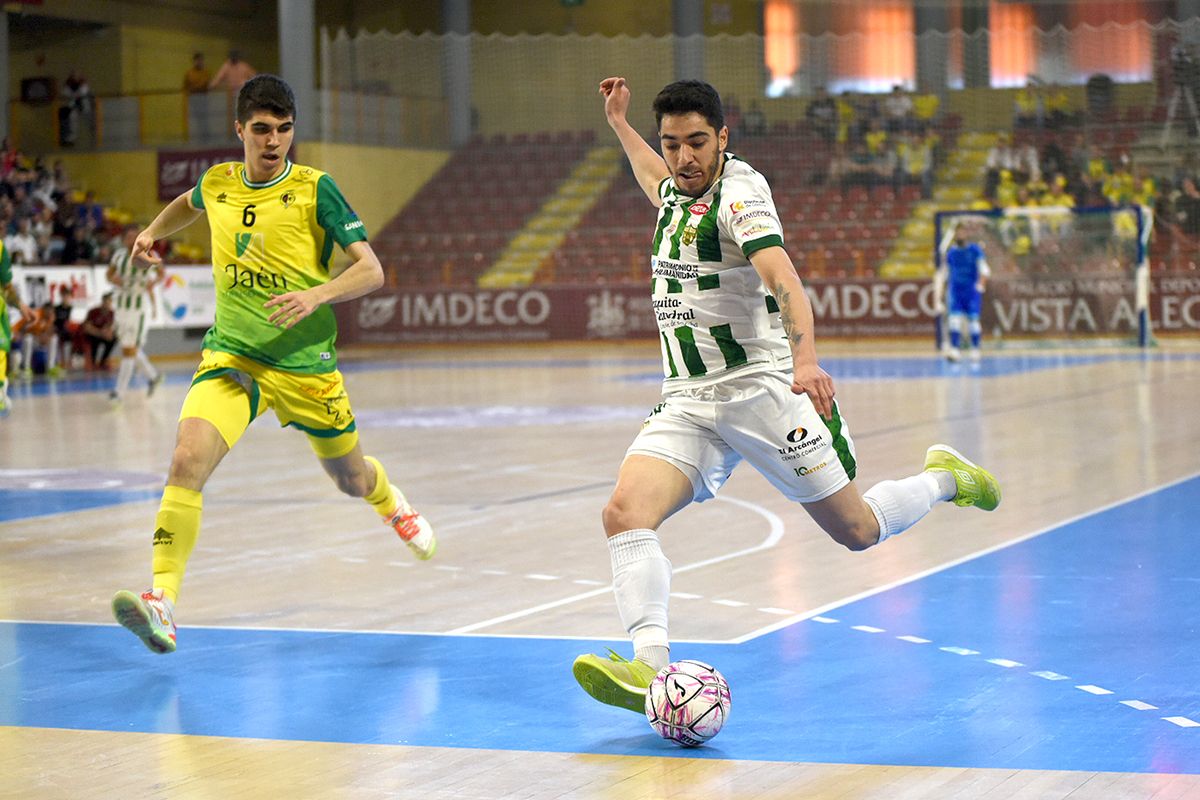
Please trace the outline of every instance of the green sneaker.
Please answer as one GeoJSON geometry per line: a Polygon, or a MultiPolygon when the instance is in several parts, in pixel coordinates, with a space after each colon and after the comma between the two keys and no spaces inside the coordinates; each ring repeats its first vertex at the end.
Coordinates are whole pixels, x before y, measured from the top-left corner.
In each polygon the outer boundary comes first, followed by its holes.
{"type": "Polygon", "coordinates": [[[998,482],[990,473],[964,457],[952,448],[943,444],[937,444],[928,449],[924,467],[925,471],[946,471],[953,475],[958,490],[952,502],[963,507],[972,506],[991,512],[1000,504],[1001,492],[998,482]]]}
{"type": "Polygon", "coordinates": [[[145,591],[140,595],[124,590],[118,592],[114,595],[111,605],[114,616],[119,623],[140,638],[151,651],[161,654],[173,653],[176,649],[177,630],[173,618],[170,602],[163,597],[163,589],[145,591]]]}
{"type": "Polygon", "coordinates": [[[652,666],[639,660],[628,661],[610,649],[607,658],[592,654],[581,655],[573,663],[573,673],[576,680],[587,693],[601,702],[633,711],[640,714],[644,713],[647,688],[658,671],[652,666]]]}

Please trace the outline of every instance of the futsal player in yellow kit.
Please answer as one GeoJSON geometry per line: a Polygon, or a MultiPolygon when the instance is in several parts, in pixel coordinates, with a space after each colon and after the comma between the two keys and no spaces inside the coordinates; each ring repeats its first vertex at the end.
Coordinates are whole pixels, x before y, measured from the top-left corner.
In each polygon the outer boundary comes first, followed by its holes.
{"type": "Polygon", "coordinates": [[[7,393],[8,355],[11,347],[12,335],[7,310],[9,304],[17,306],[25,319],[31,318],[33,312],[20,298],[12,282],[11,258],[6,247],[0,241],[0,419],[9,415],[10,407],[7,393]]]}
{"type": "Polygon", "coordinates": [[[330,304],[359,297],[383,285],[383,272],[362,224],[327,173],[287,160],[294,134],[295,102],[291,88],[277,76],[261,74],[246,82],[238,93],[236,131],[244,146],[244,160],[211,166],[192,190],[174,199],[134,241],[131,258],[159,262],[151,249],[156,242],[208,214],[216,295],[216,321],[205,337],[203,354],[181,411],[176,444],[153,535],[153,585],[147,592],[118,591],[111,602],[115,618],[157,654],[176,650],[174,610],[185,568],[200,529],[203,485],[254,419],[271,407],[281,425],[304,431],[320,462],[342,492],[365,499],[421,560],[431,558],[437,546],[431,527],[389,480],[381,462],[361,453],[355,421],[333,350],[337,324],[330,304]],[[354,262],[334,279],[328,274],[334,244],[342,247],[354,262]]]}

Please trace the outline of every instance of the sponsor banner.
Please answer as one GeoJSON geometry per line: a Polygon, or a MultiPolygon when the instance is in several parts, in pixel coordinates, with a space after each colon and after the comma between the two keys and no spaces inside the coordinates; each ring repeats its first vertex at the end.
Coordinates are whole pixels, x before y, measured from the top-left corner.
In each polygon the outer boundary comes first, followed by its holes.
{"type": "Polygon", "coordinates": [[[657,330],[647,285],[628,287],[536,287],[500,290],[469,290],[441,289],[392,291],[382,290],[362,298],[335,306],[339,321],[339,343],[359,343],[490,341],[542,341],[568,339],[616,339],[654,337],[657,330]]]}
{"type": "MultiPolygon", "coordinates": [[[[516,341],[647,338],[657,336],[656,312],[646,285],[625,286],[551,286],[501,290],[428,289],[380,292],[336,306],[341,343],[516,341]]],[[[1056,338],[1075,336],[1132,336],[1137,330],[1132,278],[1099,275],[1056,278],[993,278],[985,295],[982,323],[987,334],[1056,338]]],[[[819,337],[931,337],[937,302],[931,280],[895,281],[878,279],[813,279],[806,282],[819,337]]],[[[1152,275],[1151,314],[1156,332],[1200,332],[1200,277],[1187,273],[1152,275]]]]}
{"type": "Polygon", "coordinates": [[[231,161],[242,161],[244,157],[243,149],[237,147],[200,150],[158,150],[158,198],[162,201],[169,201],[194,187],[201,176],[211,165],[231,161]]]}
{"type": "Polygon", "coordinates": [[[164,281],[155,288],[157,312],[150,320],[150,327],[183,328],[208,328],[215,322],[215,288],[212,268],[208,266],[183,266],[169,265],[164,268],[164,281]]]}
{"type": "MultiPolygon", "coordinates": [[[[212,267],[196,265],[167,265],[164,270],[165,280],[154,289],[154,300],[147,318],[148,328],[208,328],[215,321],[215,296],[212,267]]],[[[89,309],[100,304],[102,296],[114,288],[106,279],[107,266],[13,266],[13,282],[27,304],[38,307],[46,302],[58,304],[65,293],[72,299],[72,321],[83,322],[89,309]]]]}

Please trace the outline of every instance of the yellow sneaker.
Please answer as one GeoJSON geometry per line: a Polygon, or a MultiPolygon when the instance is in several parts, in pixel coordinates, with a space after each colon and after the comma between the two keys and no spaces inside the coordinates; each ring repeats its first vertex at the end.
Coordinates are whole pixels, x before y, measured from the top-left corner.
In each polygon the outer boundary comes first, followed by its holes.
{"type": "Polygon", "coordinates": [[[924,467],[925,471],[943,471],[950,472],[955,480],[957,491],[953,501],[957,506],[973,506],[989,512],[993,510],[1000,504],[1001,494],[999,484],[990,473],[972,462],[950,447],[943,444],[936,444],[928,449],[924,467]]]}
{"type": "Polygon", "coordinates": [[[582,688],[590,695],[601,702],[640,713],[644,713],[647,688],[657,673],[654,667],[636,659],[628,661],[610,649],[607,658],[592,654],[580,655],[573,664],[573,675],[582,688]]]}

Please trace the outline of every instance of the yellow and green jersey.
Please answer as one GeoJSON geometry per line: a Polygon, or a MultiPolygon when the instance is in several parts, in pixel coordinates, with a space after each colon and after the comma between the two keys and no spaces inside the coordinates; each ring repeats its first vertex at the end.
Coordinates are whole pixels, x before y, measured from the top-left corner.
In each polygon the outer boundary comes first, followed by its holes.
{"type": "MultiPolygon", "coordinates": [[[[0,352],[6,352],[10,350],[11,344],[11,331],[7,308],[7,288],[12,282],[13,278],[11,266],[11,258],[6,246],[0,240],[0,352]]],[[[5,376],[0,373],[0,382],[4,381],[5,376]]]]}
{"type": "Polygon", "coordinates": [[[244,356],[280,369],[304,373],[322,373],[336,370],[336,324],[333,310],[326,304],[288,330],[267,322],[273,310],[263,306],[274,295],[303,290],[328,282],[334,243],[344,248],[367,237],[364,225],[347,203],[331,177],[319,170],[287,161],[279,176],[263,184],[249,181],[243,162],[216,164],[206,171],[191,193],[191,205],[207,212],[210,228],[216,303],[215,323],[205,337],[204,348],[244,356]]]}

